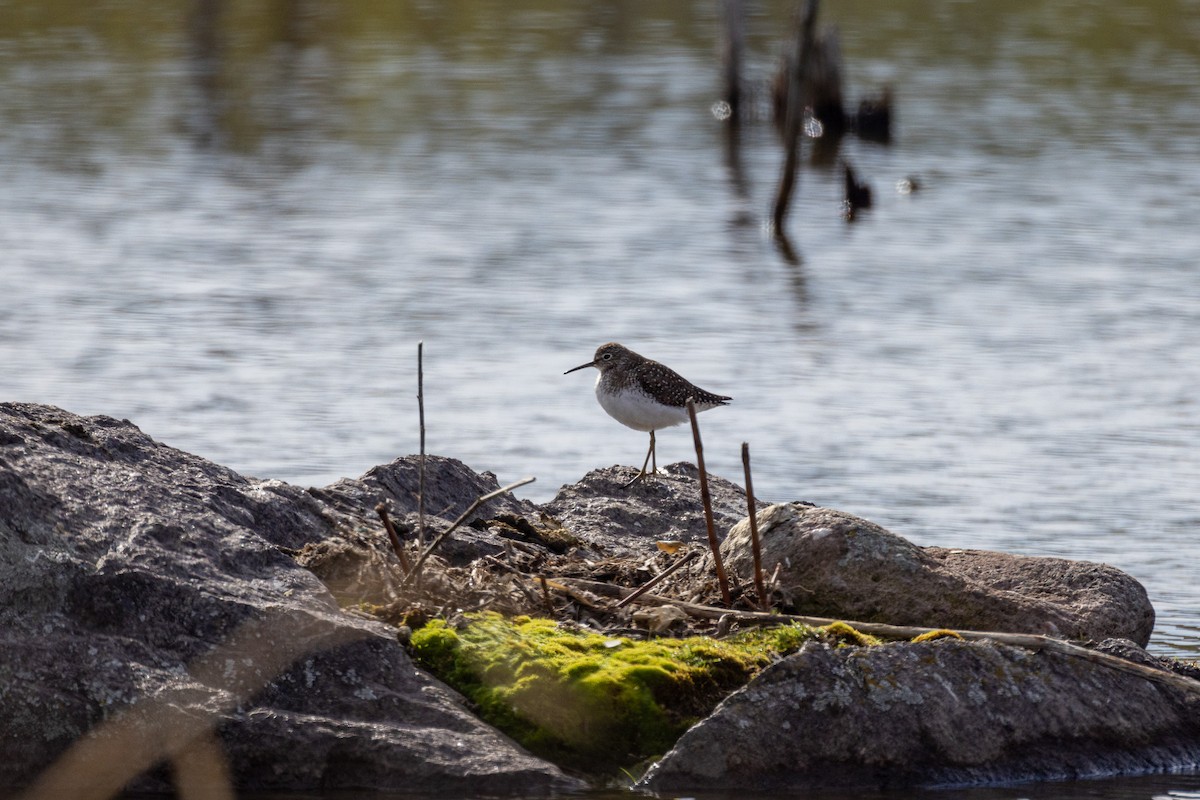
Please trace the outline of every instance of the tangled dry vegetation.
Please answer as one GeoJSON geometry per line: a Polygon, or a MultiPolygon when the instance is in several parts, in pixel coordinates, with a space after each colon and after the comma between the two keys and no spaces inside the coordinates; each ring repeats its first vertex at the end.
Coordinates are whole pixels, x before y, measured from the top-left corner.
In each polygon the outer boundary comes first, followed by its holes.
{"type": "MultiPolygon", "coordinates": [[[[503,550],[456,567],[435,553],[425,560],[417,577],[405,572],[397,556],[381,546],[379,533],[362,530],[347,533],[346,538],[307,545],[297,555],[298,561],[325,581],[343,607],[356,608],[391,623],[414,628],[433,618],[452,621],[470,612],[493,611],[509,617],[522,615],[552,619],[560,623],[605,634],[641,638],[651,635],[712,635],[729,632],[712,613],[687,613],[678,604],[703,608],[721,600],[716,581],[700,572],[700,545],[662,542],[644,557],[587,558],[557,551],[569,535],[549,519],[534,523],[525,519],[499,518],[482,523],[502,534],[503,550]],[[621,601],[658,577],[653,593],[640,596],[637,603],[621,601]]],[[[734,586],[734,609],[750,610],[759,607],[752,587],[734,586]]],[[[402,542],[409,564],[415,563],[416,542],[402,542]]]]}

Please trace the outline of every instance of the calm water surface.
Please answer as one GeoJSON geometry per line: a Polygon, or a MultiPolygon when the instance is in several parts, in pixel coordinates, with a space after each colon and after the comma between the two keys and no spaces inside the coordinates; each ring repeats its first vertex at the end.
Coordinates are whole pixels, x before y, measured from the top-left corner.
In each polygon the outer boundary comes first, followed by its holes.
{"type": "MultiPolygon", "coordinates": [[[[1200,408],[1200,233],[1200,5],[1195,2],[977,4],[924,2],[826,4],[825,19],[839,24],[850,101],[890,83],[897,96],[896,140],[890,147],[848,140],[840,152],[874,188],[877,206],[852,225],[840,220],[841,178],[835,162],[805,167],[788,231],[801,260],[789,264],[765,230],[781,155],[769,124],[751,121],[742,138],[740,179],[725,163],[711,4],[428,3],[14,2],[0,2],[0,397],[128,418],[154,437],[254,475],[318,486],[417,450],[416,342],[424,340],[428,448],[509,480],[537,475],[526,495],[540,502],[596,466],[641,463],[646,436],[620,427],[595,405],[589,373],[562,375],[607,340],[619,340],[736,402],[702,417],[709,468],[740,482],[740,442],[751,443],[758,494],[773,500],[806,499],[863,515],[922,545],[958,546],[1106,561],[1138,577],[1160,615],[1152,649],[1189,658],[1200,652],[1200,408]],[[908,175],[922,187],[911,195],[894,189],[908,175]]],[[[764,83],[788,34],[789,3],[751,3],[749,79],[764,83]]],[[[1107,797],[1198,796],[1194,777],[1132,783],[1107,797]]],[[[686,429],[660,433],[661,462],[694,458],[686,429]]],[[[1046,796],[1022,789],[989,797],[1046,796]]]]}

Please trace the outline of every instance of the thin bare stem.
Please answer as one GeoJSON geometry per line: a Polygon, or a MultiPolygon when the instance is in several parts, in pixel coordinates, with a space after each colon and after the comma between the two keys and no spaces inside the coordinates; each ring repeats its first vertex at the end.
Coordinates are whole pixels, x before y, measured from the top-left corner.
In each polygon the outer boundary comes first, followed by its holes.
{"type": "Polygon", "coordinates": [[[404,579],[401,584],[401,588],[408,586],[420,573],[424,563],[436,548],[473,513],[485,502],[521,486],[534,482],[535,478],[530,476],[479,497],[444,531],[443,531],[429,543],[421,553],[413,568],[404,579]]]}
{"type": "Polygon", "coordinates": [[[764,586],[760,542],[757,525],[755,501],[752,484],[749,445],[745,441],[742,445],[742,457],[744,468],[745,489],[751,540],[754,571],[754,580],[760,608],[764,611],[770,611],[770,606],[764,586]]]}
{"type": "Polygon", "coordinates": [[[402,569],[406,574],[411,570],[410,565],[402,543],[388,513],[386,504],[381,502],[376,505],[375,509],[380,518],[389,538],[393,549],[399,560],[402,569]]]}
{"type": "MultiPolygon", "coordinates": [[[[1200,695],[1200,681],[1166,670],[1153,667],[1044,635],[964,630],[956,630],[951,632],[968,641],[993,641],[1003,644],[1037,651],[1044,650],[1084,660],[1134,675],[1196,695],[1200,695]]],[[[743,624],[774,625],[797,623],[811,627],[822,627],[841,622],[865,634],[893,640],[906,640],[945,629],[795,615],[749,611],[733,611],[729,609],[693,603],[651,594],[645,594],[637,599],[644,605],[674,605],[694,618],[713,620],[725,618],[743,624]]],[[[574,578],[554,578],[553,582],[577,593],[584,590],[623,598],[628,589],[611,584],[574,578]]]]}
{"type": "Polygon", "coordinates": [[[423,341],[419,341],[417,350],[418,364],[418,391],[417,395],[419,412],[419,436],[420,440],[419,459],[418,493],[417,497],[418,515],[418,547],[424,547],[426,529],[424,515],[426,435],[423,390],[423,341]]]}
{"type": "Polygon", "coordinates": [[[715,569],[723,599],[726,604],[732,605],[732,599],[726,574],[720,552],[720,546],[716,536],[711,499],[703,457],[703,447],[697,421],[694,397],[686,400],[686,407],[692,428],[698,468],[702,502],[705,514],[708,542],[713,556],[715,569]]]}
{"type": "Polygon", "coordinates": [[[614,608],[621,608],[630,603],[690,562],[697,556],[699,551],[694,550],[682,557],[669,567],[654,577],[616,604],[614,608]]]}

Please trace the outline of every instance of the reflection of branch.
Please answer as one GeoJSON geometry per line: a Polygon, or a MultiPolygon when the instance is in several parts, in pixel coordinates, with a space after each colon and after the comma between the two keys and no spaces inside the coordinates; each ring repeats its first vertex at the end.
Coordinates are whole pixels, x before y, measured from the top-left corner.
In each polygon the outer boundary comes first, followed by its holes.
{"type": "Polygon", "coordinates": [[[223,794],[193,781],[229,780],[214,732],[220,715],[242,705],[305,654],[342,645],[370,635],[368,631],[345,625],[303,610],[281,609],[241,624],[221,645],[192,662],[188,669],[189,682],[164,689],[136,703],[79,739],[20,796],[22,800],[101,800],[115,796],[129,781],[161,761],[173,761],[181,797],[233,798],[232,789],[223,794]],[[190,790],[182,788],[185,780],[191,784],[190,790]]]}
{"type": "Polygon", "coordinates": [[[797,267],[801,264],[801,259],[799,255],[785,232],[781,229],[775,229],[773,239],[780,252],[780,254],[786,262],[797,267]]]}

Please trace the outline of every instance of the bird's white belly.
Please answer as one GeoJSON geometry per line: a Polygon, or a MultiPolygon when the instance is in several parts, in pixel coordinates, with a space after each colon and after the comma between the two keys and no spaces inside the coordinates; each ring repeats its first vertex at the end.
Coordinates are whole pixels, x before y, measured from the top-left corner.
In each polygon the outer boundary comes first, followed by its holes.
{"type": "Polygon", "coordinates": [[[614,394],[602,391],[599,380],[596,387],[596,393],[599,403],[610,416],[630,428],[641,431],[651,431],[683,423],[688,419],[686,409],[666,406],[656,402],[644,392],[633,390],[625,390],[614,394]]]}

